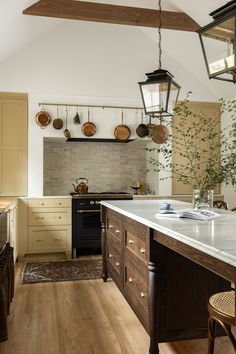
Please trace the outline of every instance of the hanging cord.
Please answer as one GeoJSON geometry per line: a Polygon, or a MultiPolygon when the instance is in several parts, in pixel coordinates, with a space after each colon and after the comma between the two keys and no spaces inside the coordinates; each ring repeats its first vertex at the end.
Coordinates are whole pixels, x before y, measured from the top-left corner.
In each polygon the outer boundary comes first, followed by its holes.
{"type": "Polygon", "coordinates": [[[159,14],[159,19],[158,36],[158,42],[159,58],[159,69],[161,69],[162,64],[161,60],[162,52],[161,45],[162,37],[161,33],[162,25],[162,15],[161,0],[158,0],[159,14]]]}

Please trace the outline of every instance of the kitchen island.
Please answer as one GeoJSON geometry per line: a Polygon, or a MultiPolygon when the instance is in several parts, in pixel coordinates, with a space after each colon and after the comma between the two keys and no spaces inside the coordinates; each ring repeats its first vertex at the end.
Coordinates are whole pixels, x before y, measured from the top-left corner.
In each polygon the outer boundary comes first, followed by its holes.
{"type": "MultiPolygon", "coordinates": [[[[230,282],[235,282],[236,268],[236,213],[220,210],[224,217],[213,221],[205,221],[182,219],[155,218],[155,214],[166,200],[135,200],[131,201],[101,201],[103,230],[102,240],[103,260],[103,280],[107,281],[108,275],[112,277],[150,336],[150,354],[159,354],[158,343],[179,340],[207,337],[207,300],[215,292],[230,290],[230,282]]],[[[171,200],[171,204],[176,209],[191,208],[191,204],[171,200]]]]}

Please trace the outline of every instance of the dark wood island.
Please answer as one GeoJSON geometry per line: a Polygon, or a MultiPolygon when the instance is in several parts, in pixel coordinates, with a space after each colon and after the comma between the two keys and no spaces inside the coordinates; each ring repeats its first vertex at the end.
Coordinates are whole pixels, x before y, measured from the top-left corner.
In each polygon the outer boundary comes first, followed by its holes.
{"type": "MultiPolygon", "coordinates": [[[[230,289],[230,282],[235,282],[235,266],[217,249],[203,241],[205,238],[217,244],[216,238],[220,239],[222,225],[229,225],[236,230],[236,215],[230,212],[225,212],[224,218],[208,222],[193,220],[170,220],[164,219],[158,220],[154,216],[164,201],[142,201],[117,201],[101,202],[103,227],[102,236],[103,268],[102,278],[105,282],[110,275],[150,336],[150,354],[159,354],[158,343],[188,339],[193,339],[207,337],[207,301],[212,294],[230,289]]],[[[175,208],[192,207],[187,203],[171,201],[175,208]]],[[[233,245],[236,252],[236,237],[233,245]]]]}

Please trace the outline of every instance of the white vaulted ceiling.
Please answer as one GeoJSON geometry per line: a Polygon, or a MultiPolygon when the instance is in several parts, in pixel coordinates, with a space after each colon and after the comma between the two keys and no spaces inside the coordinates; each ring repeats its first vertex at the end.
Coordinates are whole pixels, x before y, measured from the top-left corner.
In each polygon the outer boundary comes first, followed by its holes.
{"type": "MultiPolygon", "coordinates": [[[[114,40],[127,41],[129,37],[137,41],[137,46],[142,43],[138,41],[139,35],[143,42],[145,37],[148,43],[146,49],[151,47],[154,49],[133,58],[126,58],[129,65],[133,59],[135,67],[130,69],[131,80],[139,81],[145,78],[144,74],[157,68],[157,30],[152,28],[133,27],[109,24],[82,23],[76,27],[76,20],[71,20],[23,15],[22,11],[36,2],[36,0],[9,0],[0,2],[0,75],[4,77],[4,71],[9,70],[19,61],[27,61],[27,57],[32,56],[32,52],[37,50],[37,42],[41,51],[45,40],[46,44],[49,37],[58,44],[73,54],[73,45],[77,46],[77,38],[82,36],[82,30],[86,41],[87,33],[94,32],[94,39],[96,43],[96,29],[110,35],[115,33],[114,40]],[[66,34],[71,37],[66,40],[66,34]],[[119,33],[122,35],[119,40],[119,33]],[[67,44],[71,42],[71,47],[67,44]],[[123,33],[127,33],[127,37],[123,33]]],[[[163,66],[175,75],[176,81],[181,82],[182,87],[186,87],[186,91],[202,88],[202,92],[208,92],[210,98],[229,97],[236,96],[235,85],[208,79],[197,34],[193,32],[186,32],[170,30],[163,30],[163,66]]],[[[162,0],[162,6],[164,10],[185,12],[202,26],[210,22],[209,13],[228,2],[224,0],[162,0]]],[[[154,9],[158,9],[158,0],[93,0],[93,2],[127,6],[133,6],[154,9]]],[[[132,56],[132,51],[127,50],[127,55],[132,56]]],[[[23,85],[22,90],[31,89],[23,85]]],[[[140,53],[145,48],[139,47],[140,53]]],[[[104,43],[100,43],[103,49],[104,43]]],[[[0,90],[5,89],[1,85],[0,90]]],[[[87,45],[92,46],[92,42],[87,45]]],[[[19,88],[15,86],[13,90],[19,88]]]]}

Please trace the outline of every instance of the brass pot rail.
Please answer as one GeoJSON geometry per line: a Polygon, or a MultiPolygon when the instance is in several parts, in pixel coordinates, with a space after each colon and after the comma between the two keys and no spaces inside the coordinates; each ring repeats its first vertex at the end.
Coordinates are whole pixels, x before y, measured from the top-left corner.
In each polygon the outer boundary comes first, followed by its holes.
{"type": "Polygon", "coordinates": [[[124,106],[103,105],[97,105],[79,104],[73,104],[63,103],[65,104],[59,103],[44,103],[40,102],[39,105],[40,106],[56,106],[73,107],[88,107],[99,108],[106,109],[104,108],[113,109],[118,109],[123,110],[121,109],[138,110],[143,110],[143,107],[124,106]]]}

